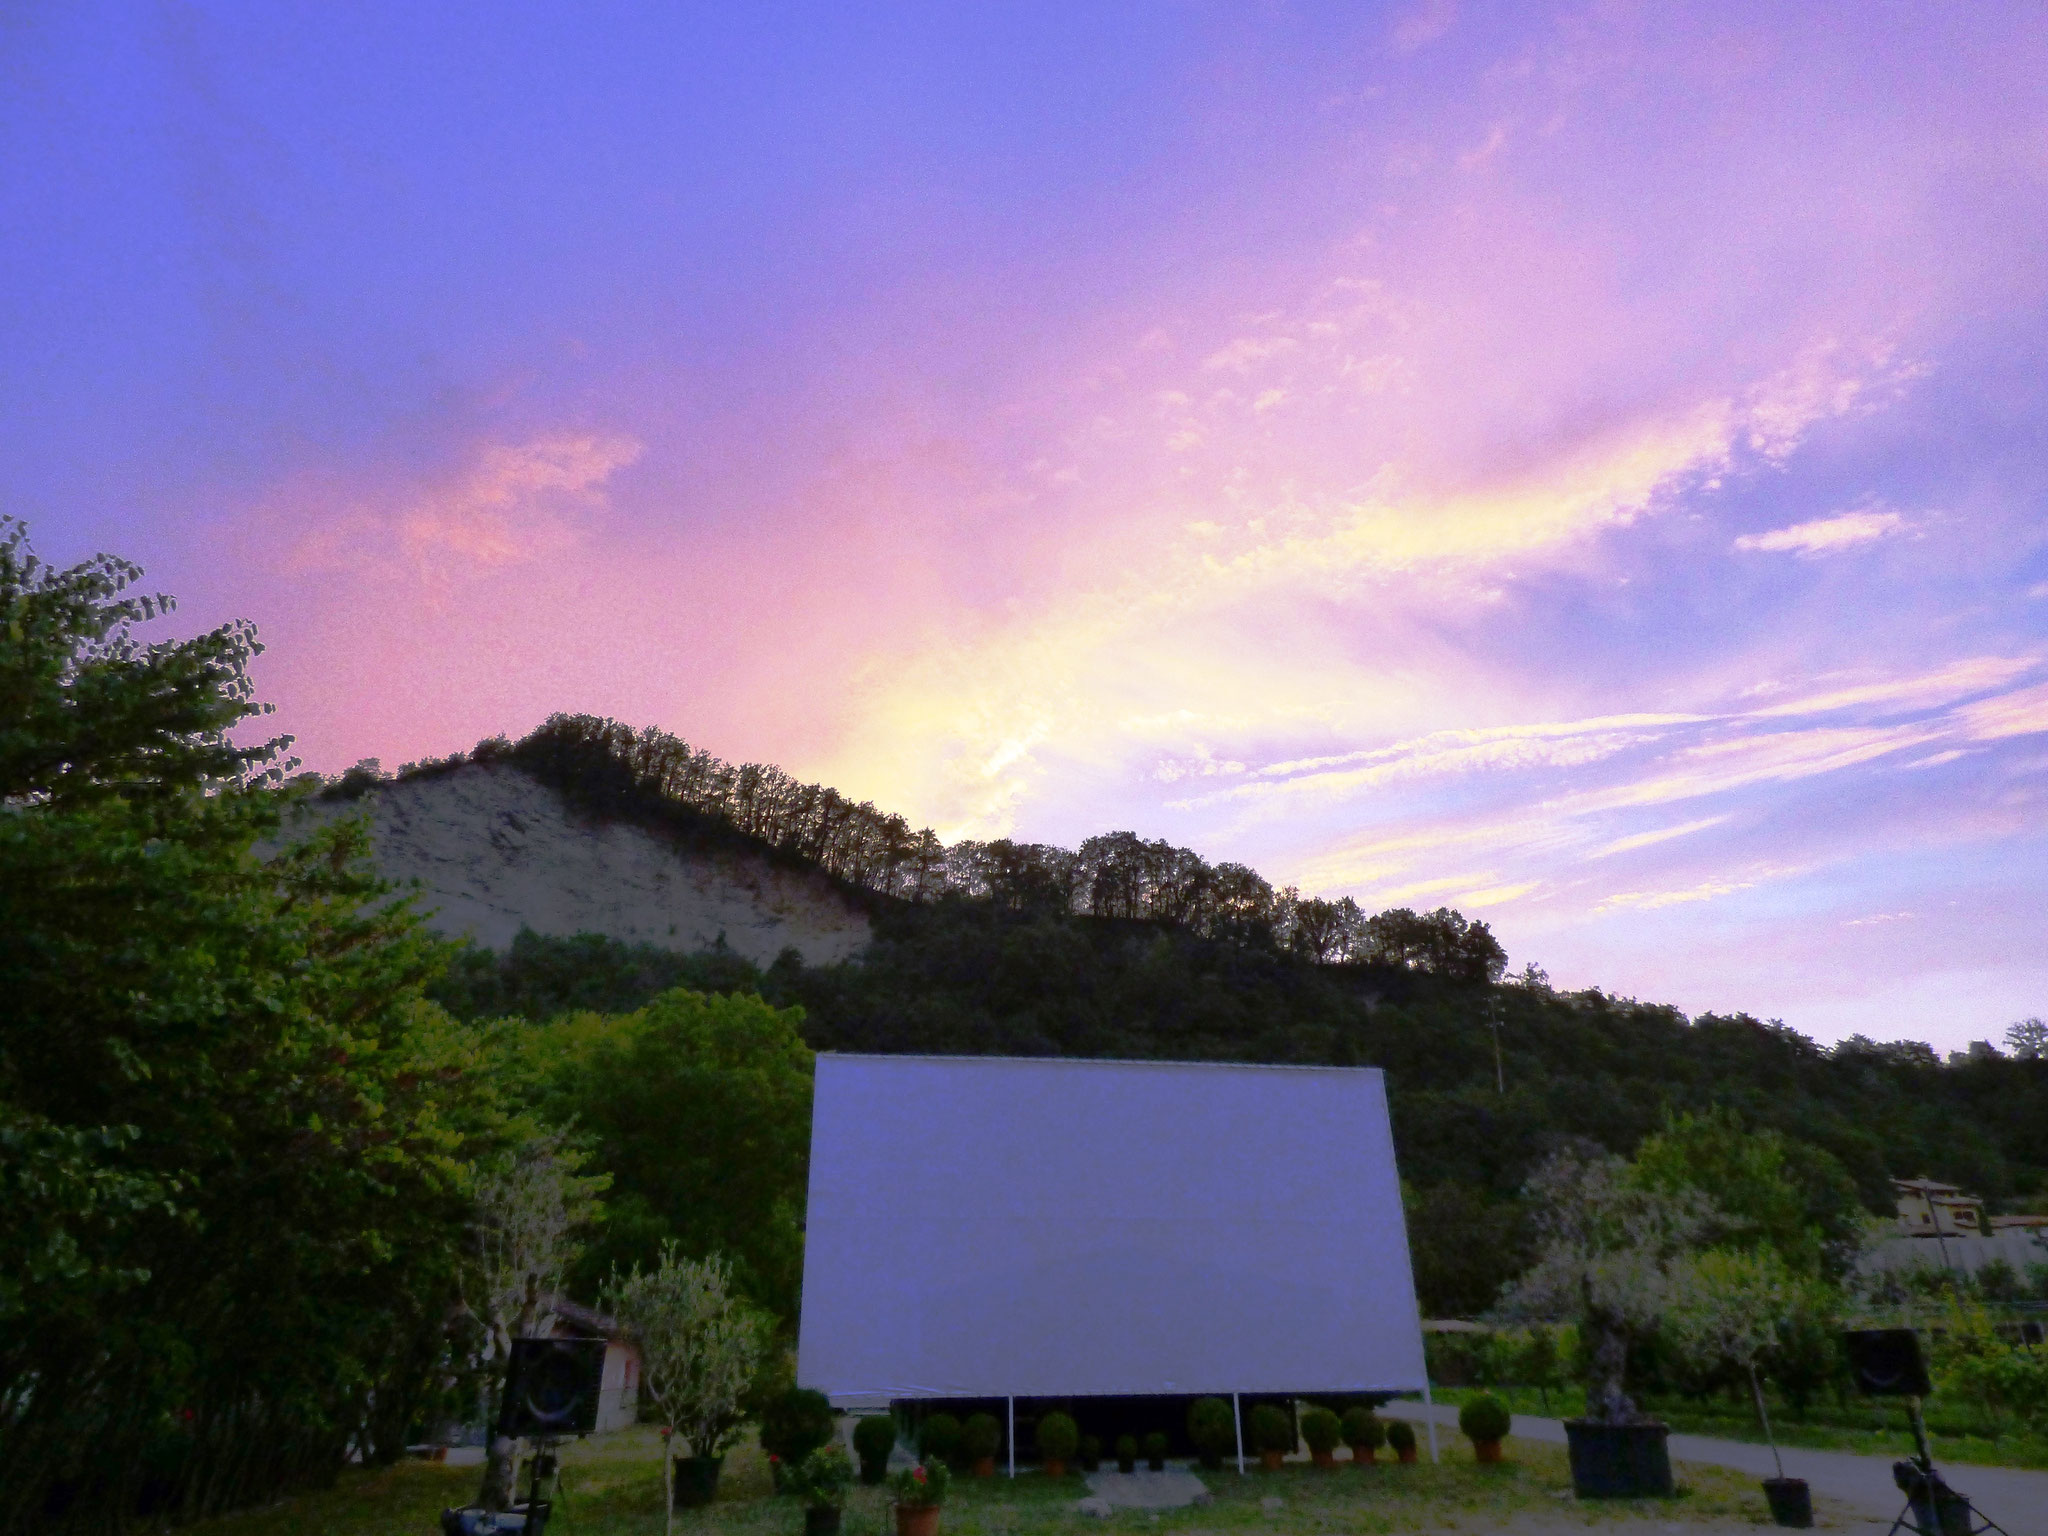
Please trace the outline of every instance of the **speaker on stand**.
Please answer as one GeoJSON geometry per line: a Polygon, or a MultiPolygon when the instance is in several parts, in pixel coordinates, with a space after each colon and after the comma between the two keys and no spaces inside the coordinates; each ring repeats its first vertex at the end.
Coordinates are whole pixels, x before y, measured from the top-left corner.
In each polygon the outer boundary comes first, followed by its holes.
{"type": "Polygon", "coordinates": [[[1911,1532],[1918,1536],[2008,1536],[2001,1527],[1977,1511],[1967,1497],[1948,1485],[1933,1463],[1920,1401],[1932,1388],[1915,1329],[1907,1328],[1848,1331],[1843,1339],[1858,1390],[1869,1396],[1905,1398],[1915,1442],[1916,1456],[1893,1464],[1894,1483],[1906,1497],[1906,1503],[1887,1535],[1911,1532]]]}

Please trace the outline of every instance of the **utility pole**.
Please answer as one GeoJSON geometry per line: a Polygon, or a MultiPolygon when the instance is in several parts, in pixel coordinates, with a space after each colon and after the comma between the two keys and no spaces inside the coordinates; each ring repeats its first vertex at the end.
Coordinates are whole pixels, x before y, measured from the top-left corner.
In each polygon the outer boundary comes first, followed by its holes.
{"type": "Polygon", "coordinates": [[[1504,1097],[1504,1070],[1500,1039],[1500,1023],[1497,997],[1489,997],[1489,1026],[1492,1032],[1496,1071],[1497,1093],[1504,1097]]]}

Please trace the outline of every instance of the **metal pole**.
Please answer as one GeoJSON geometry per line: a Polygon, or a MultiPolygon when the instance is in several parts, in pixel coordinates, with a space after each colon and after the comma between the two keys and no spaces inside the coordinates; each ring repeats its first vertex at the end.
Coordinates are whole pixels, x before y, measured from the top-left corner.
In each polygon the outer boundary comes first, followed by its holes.
{"type": "Polygon", "coordinates": [[[1232,1396],[1232,1407],[1236,1439],[1237,1463],[1240,1476],[1246,1474],[1243,1433],[1239,1395],[1234,1392],[1232,1396]]]}
{"type": "Polygon", "coordinates": [[[1016,1477],[1015,1417],[1014,1396],[1007,1398],[1008,1410],[1008,1433],[1007,1437],[1009,1453],[1009,1475],[1012,1480],[1016,1477]]]}
{"type": "Polygon", "coordinates": [[[1500,1025],[1497,1000],[1490,1000],[1490,1021],[1496,1064],[1497,1094],[1504,1096],[1504,1074],[1500,1038],[1500,1025]]]}
{"type": "Polygon", "coordinates": [[[1432,1464],[1438,1464],[1439,1460],[1438,1440],[1429,1380],[1426,1371],[1423,1386],[1423,1395],[1426,1412],[1426,1426],[1429,1450],[1432,1464]]]}

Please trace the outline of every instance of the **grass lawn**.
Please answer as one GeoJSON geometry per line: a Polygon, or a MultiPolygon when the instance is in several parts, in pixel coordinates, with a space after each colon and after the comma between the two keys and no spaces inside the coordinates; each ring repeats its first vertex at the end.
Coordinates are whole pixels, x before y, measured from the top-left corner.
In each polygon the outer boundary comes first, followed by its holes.
{"type": "MultiPolygon", "coordinates": [[[[1507,1465],[1478,1467],[1463,1442],[1447,1447],[1444,1464],[1348,1466],[1329,1472],[1295,1464],[1276,1474],[1206,1474],[1213,1503],[1155,1515],[1128,1510],[1102,1521],[1078,1514],[1073,1505],[1088,1492],[1078,1474],[1055,1483],[1032,1471],[1015,1480],[958,1478],[942,1517],[941,1536],[1084,1536],[1095,1531],[1193,1536],[1257,1530],[1282,1536],[1439,1530],[1549,1532],[1656,1521],[1660,1529],[1679,1521],[1697,1532],[1744,1530],[1767,1521],[1760,1489],[1738,1474],[1710,1468],[1682,1468],[1682,1494],[1676,1500],[1580,1504],[1572,1499],[1562,1449],[1510,1441],[1507,1465]]],[[[467,1501],[477,1487],[480,1469],[409,1462],[389,1469],[348,1472],[333,1489],[192,1527],[197,1536],[434,1536],[441,1507],[467,1501]]],[[[659,1468],[653,1431],[643,1428],[595,1437],[569,1448],[563,1456],[563,1494],[549,1532],[564,1536],[656,1536],[662,1529],[659,1468]]],[[[804,1516],[795,1500],[772,1497],[765,1459],[751,1444],[729,1456],[716,1505],[676,1514],[677,1536],[800,1536],[804,1516]]],[[[845,1513],[844,1536],[894,1536],[885,1490],[859,1488],[845,1513]]]]}
{"type": "MultiPolygon", "coordinates": [[[[1845,1451],[1896,1458],[1911,1455],[1914,1448],[1905,1408],[1900,1404],[1873,1401],[1815,1407],[1804,1421],[1791,1418],[1788,1409],[1771,1404],[1772,1426],[1780,1445],[1845,1451]]],[[[1929,1434],[1936,1460],[1954,1463],[2048,1469],[2048,1437],[2017,1429],[1993,1436],[1946,1418],[1937,1403],[1929,1403],[1929,1434]]],[[[1670,1424],[1674,1431],[1759,1443],[1765,1441],[1753,1409],[1720,1402],[1704,1404],[1659,1399],[1643,1406],[1670,1424]]],[[[1517,1413],[1559,1417],[1579,1406],[1570,1394],[1552,1390],[1547,1411],[1535,1388],[1489,1388],[1517,1413]]],[[[1441,1403],[1460,1404],[1477,1394],[1478,1389],[1438,1388],[1433,1396],[1441,1403]]]]}

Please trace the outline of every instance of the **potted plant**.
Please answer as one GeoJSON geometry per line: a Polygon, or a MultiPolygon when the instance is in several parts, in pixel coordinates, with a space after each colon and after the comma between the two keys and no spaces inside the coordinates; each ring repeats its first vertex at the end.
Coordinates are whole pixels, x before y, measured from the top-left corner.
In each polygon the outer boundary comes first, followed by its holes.
{"type": "Polygon", "coordinates": [[[1653,1186],[1619,1156],[1566,1149],[1544,1163],[1526,1186],[1539,1240],[1537,1261],[1512,1289],[1503,1310],[1530,1320],[1575,1322],[1589,1370],[1585,1416],[1564,1421],[1574,1488],[1579,1497],[1670,1497],[1675,1493],[1667,1447],[1668,1426],[1639,1411],[1626,1386],[1632,1348],[1656,1329],[1668,1306],[1673,1265],[1701,1244],[1716,1224],[1715,1208],[1697,1189],[1653,1186]]]}
{"type": "Polygon", "coordinates": [[[1810,1489],[1803,1479],[1785,1477],[1759,1378],[1759,1358],[1778,1340],[1780,1331],[1804,1314],[1827,1310],[1814,1283],[1793,1274],[1774,1250],[1761,1249],[1751,1252],[1712,1250],[1687,1258],[1674,1272],[1673,1298],[1664,1323],[1664,1336],[1695,1369],[1733,1368],[1747,1378],[1761,1426],[1773,1455],[1777,1476],[1763,1480],[1763,1489],[1775,1524],[1806,1529],[1813,1523],[1810,1489]]]}
{"type": "Polygon", "coordinates": [[[1460,1429],[1473,1444],[1475,1459],[1482,1463],[1498,1463],[1501,1459],[1501,1441],[1508,1435],[1511,1425],[1511,1413],[1505,1404],[1489,1393],[1482,1393],[1461,1406],[1458,1420],[1460,1429]]]}
{"type": "Polygon", "coordinates": [[[792,1386],[770,1397],[760,1409],[759,1442],[768,1454],[777,1490],[783,1491],[786,1477],[814,1451],[830,1443],[837,1431],[836,1418],[824,1393],[792,1386]]]}
{"type": "Polygon", "coordinates": [[[1169,1438],[1164,1432],[1154,1431],[1146,1434],[1143,1441],[1143,1447],[1149,1470],[1163,1473],[1170,1444],[1169,1438]]]}
{"type": "Polygon", "coordinates": [[[974,1475],[981,1477],[993,1477],[995,1470],[995,1457],[1002,1444],[1002,1425],[991,1413],[977,1413],[969,1416],[961,1427],[959,1438],[960,1453],[964,1461],[971,1465],[974,1475]]]}
{"type": "Polygon", "coordinates": [[[1209,1396],[1196,1399],[1189,1409],[1187,1428],[1203,1468],[1210,1470],[1220,1470],[1224,1456],[1233,1450],[1236,1438],[1235,1419],[1230,1405],[1219,1397],[1209,1396]]]}
{"type": "Polygon", "coordinates": [[[890,1481],[893,1496],[897,1536],[937,1536],[940,1511],[950,1484],[950,1469],[943,1459],[931,1459],[897,1471],[890,1481]]]}
{"type": "Polygon", "coordinates": [[[1344,1439],[1351,1449],[1354,1463],[1369,1464],[1374,1462],[1376,1449],[1386,1441],[1386,1427],[1368,1407],[1354,1406],[1346,1411],[1341,1422],[1344,1439]]]}
{"type": "Polygon", "coordinates": [[[1079,1451],[1082,1469],[1086,1472],[1095,1472],[1100,1470],[1102,1452],[1102,1442],[1099,1436],[1086,1434],[1081,1437],[1079,1451]]]}
{"type": "Polygon", "coordinates": [[[860,1481],[867,1486],[880,1486],[887,1474],[887,1464],[897,1442],[897,1428],[892,1416],[883,1414],[864,1417],[856,1422],[853,1433],[854,1449],[860,1460],[860,1481]]]}
{"type": "Polygon", "coordinates": [[[1324,1470],[1334,1470],[1336,1465],[1334,1452],[1341,1439],[1341,1421],[1335,1413],[1324,1407],[1313,1407],[1302,1414],[1300,1422],[1301,1437],[1309,1448],[1314,1466],[1324,1470]]]}
{"type": "Polygon", "coordinates": [[[941,1411],[928,1415],[917,1428],[916,1441],[920,1459],[925,1462],[939,1461],[951,1465],[959,1450],[961,1427],[959,1420],[952,1414],[941,1411]]]}
{"type": "Polygon", "coordinates": [[[814,1450],[785,1473],[784,1488],[802,1499],[805,1510],[804,1536],[838,1536],[842,1513],[855,1473],[852,1459],[842,1445],[830,1444],[814,1450]]]}
{"type": "Polygon", "coordinates": [[[1386,1443],[1395,1454],[1398,1461],[1403,1464],[1413,1464],[1417,1458],[1416,1436],[1412,1426],[1405,1421],[1395,1420],[1386,1427],[1386,1443]]]}
{"type": "Polygon", "coordinates": [[[1134,1435],[1126,1433],[1118,1437],[1115,1443],[1115,1452],[1119,1471],[1123,1473],[1135,1472],[1138,1453],[1138,1442],[1134,1435]]]}
{"type": "Polygon", "coordinates": [[[766,1353],[769,1331],[766,1319],[740,1299],[731,1287],[729,1266],[722,1259],[690,1260],[680,1257],[672,1241],[663,1245],[656,1269],[646,1273],[638,1265],[624,1278],[614,1271],[605,1289],[606,1306],[641,1352],[641,1394],[664,1422],[662,1435],[666,1522],[677,1505],[706,1505],[714,1499],[723,1455],[740,1428],[740,1404],[766,1353]],[[689,1455],[672,1455],[678,1439],[689,1455]]]}
{"type": "Polygon", "coordinates": [[[1035,1432],[1035,1443],[1042,1460],[1043,1470],[1047,1476],[1057,1478],[1066,1476],[1066,1462],[1074,1456],[1080,1441],[1077,1424],[1071,1416],[1055,1411],[1040,1417],[1035,1432]]]}
{"type": "Polygon", "coordinates": [[[1255,1406],[1250,1416],[1250,1436],[1254,1447],[1260,1454],[1263,1468],[1268,1471],[1279,1471],[1285,1455],[1294,1448],[1295,1437],[1294,1428],[1289,1414],[1277,1405],[1266,1403],[1255,1406]]]}

